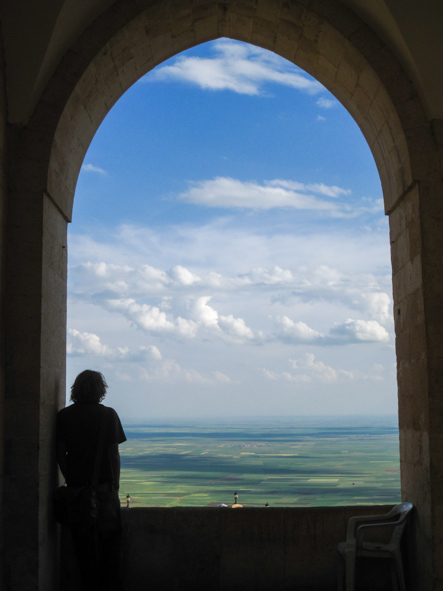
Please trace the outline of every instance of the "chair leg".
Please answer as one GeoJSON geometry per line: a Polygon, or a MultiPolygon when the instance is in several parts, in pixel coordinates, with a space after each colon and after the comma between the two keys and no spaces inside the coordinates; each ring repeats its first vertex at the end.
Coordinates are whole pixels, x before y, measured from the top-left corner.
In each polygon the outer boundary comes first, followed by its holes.
{"type": "Polygon", "coordinates": [[[395,567],[397,578],[398,583],[400,590],[401,591],[406,591],[406,587],[405,583],[403,567],[402,560],[400,555],[396,555],[394,558],[395,563],[395,567]]]}
{"type": "Polygon", "coordinates": [[[356,557],[354,552],[348,552],[344,554],[345,564],[345,591],[354,591],[355,571],[355,567],[356,557]]]}
{"type": "Polygon", "coordinates": [[[390,574],[392,586],[392,590],[394,591],[398,591],[398,574],[397,567],[396,563],[392,560],[389,561],[390,574]]]}
{"type": "Polygon", "coordinates": [[[337,587],[338,591],[344,591],[344,572],[345,568],[343,559],[340,553],[339,556],[337,566],[337,587]]]}

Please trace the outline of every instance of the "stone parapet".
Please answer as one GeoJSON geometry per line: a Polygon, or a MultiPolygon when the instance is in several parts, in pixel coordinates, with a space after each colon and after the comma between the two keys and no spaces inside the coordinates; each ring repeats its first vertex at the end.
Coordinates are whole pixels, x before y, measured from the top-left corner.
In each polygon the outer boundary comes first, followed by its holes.
{"type": "MultiPolygon", "coordinates": [[[[299,591],[335,591],[337,587],[337,573],[338,561],[337,544],[345,539],[347,520],[354,515],[385,514],[391,506],[348,506],[343,507],[291,508],[201,508],[139,508],[123,509],[124,536],[123,545],[124,578],[127,590],[138,591],[149,589],[160,591],[268,591],[295,589],[299,591]]],[[[358,589],[362,591],[380,591],[389,588],[389,569],[384,560],[366,562],[362,559],[357,565],[358,589]]],[[[60,588],[66,591],[80,591],[80,586],[69,531],[64,530],[62,540],[62,579],[60,588]]]]}

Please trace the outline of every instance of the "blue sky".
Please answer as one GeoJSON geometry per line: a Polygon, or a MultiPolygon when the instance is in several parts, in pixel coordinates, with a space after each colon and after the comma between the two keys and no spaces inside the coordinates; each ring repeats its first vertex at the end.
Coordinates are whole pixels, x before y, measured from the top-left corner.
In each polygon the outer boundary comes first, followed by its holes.
{"type": "Polygon", "coordinates": [[[104,372],[110,387],[107,401],[127,419],[163,417],[309,415],[397,413],[390,260],[387,218],[383,215],[381,185],[372,155],[359,129],[345,109],[321,85],[297,67],[271,53],[243,43],[223,39],[200,46],[172,58],[139,80],[111,110],[91,143],[78,181],[69,236],[68,387],[78,372],[87,367],[104,372]]]}

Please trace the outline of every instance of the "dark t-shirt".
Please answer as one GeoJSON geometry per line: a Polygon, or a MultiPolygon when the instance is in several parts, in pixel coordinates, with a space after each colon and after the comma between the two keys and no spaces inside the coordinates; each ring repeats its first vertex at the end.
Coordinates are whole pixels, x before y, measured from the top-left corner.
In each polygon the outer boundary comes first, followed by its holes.
{"type": "Polygon", "coordinates": [[[96,455],[103,418],[107,416],[107,423],[103,456],[100,468],[98,482],[115,482],[109,451],[109,446],[113,444],[119,444],[127,440],[119,418],[114,409],[98,404],[87,404],[78,402],[59,411],[57,416],[56,431],[57,442],[63,442],[66,447],[67,473],[66,482],[71,486],[83,485],[91,482],[93,474],[96,455]]]}

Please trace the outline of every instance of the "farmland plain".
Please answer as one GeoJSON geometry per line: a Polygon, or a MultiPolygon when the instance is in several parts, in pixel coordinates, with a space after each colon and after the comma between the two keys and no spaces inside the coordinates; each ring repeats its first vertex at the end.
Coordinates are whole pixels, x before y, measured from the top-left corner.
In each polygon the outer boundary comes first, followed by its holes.
{"type": "Polygon", "coordinates": [[[214,506],[234,503],[234,492],[238,492],[238,502],[245,506],[322,506],[395,503],[400,501],[399,447],[397,417],[370,417],[288,418],[265,419],[153,421],[146,424],[124,425],[128,440],[120,447],[122,466],[120,494],[123,504],[128,493],[133,506],[214,506]]]}

